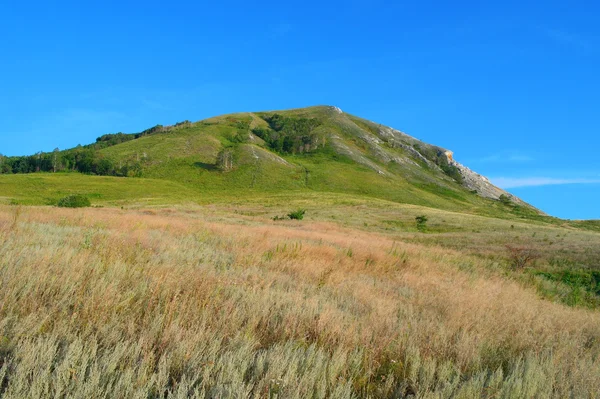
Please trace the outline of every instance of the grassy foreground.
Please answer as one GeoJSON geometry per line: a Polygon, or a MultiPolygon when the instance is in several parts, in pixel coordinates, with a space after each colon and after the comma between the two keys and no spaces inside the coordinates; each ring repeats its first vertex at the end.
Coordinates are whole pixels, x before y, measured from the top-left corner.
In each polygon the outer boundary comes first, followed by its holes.
{"type": "MultiPolygon", "coordinates": [[[[218,205],[164,209],[95,209],[73,210],[0,205],[0,396],[4,398],[45,397],[103,398],[326,398],[399,398],[412,396],[427,398],[594,398],[600,390],[600,313],[583,307],[571,307],[541,298],[533,285],[503,271],[505,261],[493,245],[486,254],[477,249],[494,242],[498,245],[518,234],[534,243],[561,233],[562,243],[547,246],[553,254],[581,254],[580,262],[591,265],[600,235],[567,227],[525,224],[504,220],[493,223],[480,217],[430,211],[430,233],[413,232],[407,222],[424,209],[410,206],[390,208],[388,203],[363,203],[334,197],[329,207],[311,209],[308,220],[275,222],[269,219],[284,209],[278,204],[218,205]]],[[[551,266],[549,257],[541,262],[551,266]]]]}

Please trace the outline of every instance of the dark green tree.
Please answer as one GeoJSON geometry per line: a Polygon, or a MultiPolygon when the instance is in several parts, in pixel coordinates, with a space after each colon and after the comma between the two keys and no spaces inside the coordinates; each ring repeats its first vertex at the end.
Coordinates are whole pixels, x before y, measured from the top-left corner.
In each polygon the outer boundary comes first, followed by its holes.
{"type": "Polygon", "coordinates": [[[426,226],[428,219],[426,215],[420,215],[415,217],[416,224],[419,231],[424,231],[426,228],[426,226]]]}
{"type": "Polygon", "coordinates": [[[512,202],[509,196],[505,194],[501,194],[498,199],[502,204],[507,205],[511,205],[512,203],[512,202]]]}

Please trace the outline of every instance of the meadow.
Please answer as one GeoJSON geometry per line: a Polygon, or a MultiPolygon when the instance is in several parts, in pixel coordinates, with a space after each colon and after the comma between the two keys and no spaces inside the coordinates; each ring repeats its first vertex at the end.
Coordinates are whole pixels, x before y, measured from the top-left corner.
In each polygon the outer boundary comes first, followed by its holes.
{"type": "Polygon", "coordinates": [[[596,271],[600,234],[571,225],[467,215],[352,196],[309,194],[303,197],[274,196],[198,205],[186,203],[150,208],[147,203],[103,208],[67,209],[45,206],[0,205],[0,398],[48,397],[63,398],[406,398],[595,398],[600,390],[600,316],[592,299],[569,303],[571,285],[530,272],[536,270],[550,273],[561,268],[596,271]],[[540,258],[526,270],[513,270],[503,245],[517,239],[542,250],[540,258]],[[308,209],[304,221],[272,221],[273,217],[299,207],[308,209]],[[428,231],[417,231],[413,217],[425,213],[429,216],[428,231]]]}

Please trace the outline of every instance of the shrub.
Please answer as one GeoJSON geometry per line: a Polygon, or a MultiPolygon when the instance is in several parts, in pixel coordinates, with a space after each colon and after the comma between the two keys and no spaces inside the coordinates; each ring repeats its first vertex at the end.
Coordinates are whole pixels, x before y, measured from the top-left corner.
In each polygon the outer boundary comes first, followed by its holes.
{"type": "Polygon", "coordinates": [[[415,218],[418,230],[422,231],[426,228],[426,224],[428,220],[427,216],[425,215],[420,215],[416,217],[415,218]]]}
{"type": "Polygon", "coordinates": [[[224,172],[229,171],[233,169],[233,163],[234,153],[232,147],[226,147],[220,151],[217,155],[216,165],[218,169],[224,172]]]}
{"type": "Polygon", "coordinates": [[[538,251],[532,248],[523,246],[518,246],[506,245],[511,266],[515,270],[519,270],[523,269],[530,264],[540,257],[540,255],[538,251]]]}
{"type": "Polygon", "coordinates": [[[287,215],[290,219],[301,220],[302,220],[306,211],[304,209],[300,209],[290,213],[287,215]]]}
{"type": "Polygon", "coordinates": [[[60,207],[74,208],[89,207],[91,206],[90,200],[86,197],[82,195],[70,195],[59,200],[57,205],[60,207]]]}
{"type": "Polygon", "coordinates": [[[505,205],[509,205],[512,204],[510,197],[505,194],[501,194],[498,199],[501,203],[505,205]]]}

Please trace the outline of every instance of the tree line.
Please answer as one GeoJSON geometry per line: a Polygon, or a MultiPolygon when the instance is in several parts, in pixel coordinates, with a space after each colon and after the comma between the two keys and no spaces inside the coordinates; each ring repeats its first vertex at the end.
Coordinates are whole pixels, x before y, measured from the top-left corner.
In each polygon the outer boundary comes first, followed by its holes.
{"type": "Polygon", "coordinates": [[[39,152],[33,155],[25,156],[14,156],[8,157],[0,155],[0,174],[21,174],[41,172],[78,172],[86,174],[91,174],[107,176],[112,176],[135,177],[141,176],[142,169],[142,165],[139,159],[131,159],[124,161],[117,162],[105,157],[93,148],[79,146],[74,149],[63,151],[57,149],[49,153],[39,152]]]}
{"type": "Polygon", "coordinates": [[[98,150],[140,138],[149,135],[168,132],[174,128],[191,126],[191,122],[187,120],[177,123],[173,126],[156,125],[139,133],[127,134],[122,132],[103,135],[97,138],[95,143],[62,151],[57,148],[52,152],[39,152],[33,155],[25,156],[4,156],[0,153],[0,174],[23,174],[41,172],[76,172],[106,176],[139,177],[142,172],[142,165],[138,156],[133,159],[115,162],[99,153],[98,150]]]}

